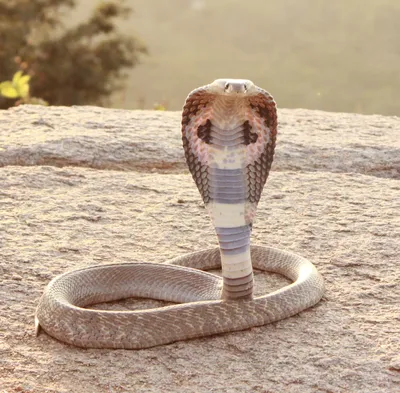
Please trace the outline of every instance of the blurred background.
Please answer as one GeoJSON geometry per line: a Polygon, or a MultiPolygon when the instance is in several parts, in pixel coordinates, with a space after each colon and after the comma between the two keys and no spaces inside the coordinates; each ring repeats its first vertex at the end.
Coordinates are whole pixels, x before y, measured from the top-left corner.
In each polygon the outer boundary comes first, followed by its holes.
{"type": "Polygon", "coordinates": [[[124,1],[72,0],[0,0],[0,107],[5,108],[22,102],[45,103],[52,105],[99,105],[122,108],[180,110],[189,91],[221,77],[250,79],[275,97],[279,107],[316,109],[371,114],[400,115],[400,0],[394,0],[168,0],[128,0],[124,1]]]}

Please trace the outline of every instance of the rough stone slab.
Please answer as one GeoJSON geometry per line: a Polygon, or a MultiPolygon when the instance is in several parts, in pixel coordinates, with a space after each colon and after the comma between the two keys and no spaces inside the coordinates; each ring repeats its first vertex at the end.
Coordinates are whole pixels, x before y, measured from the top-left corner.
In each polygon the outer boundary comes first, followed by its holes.
{"type": "MultiPolygon", "coordinates": [[[[91,107],[64,108],[27,106],[0,112],[0,392],[92,392],[295,393],[392,393],[400,389],[400,359],[399,264],[400,246],[399,119],[394,117],[368,116],[295,110],[280,110],[280,132],[276,160],[259,207],[252,242],[282,248],[307,256],[316,264],[325,278],[327,290],[323,300],[317,306],[289,319],[246,331],[187,341],[140,351],[110,350],[86,350],[65,345],[44,334],[34,338],[33,315],[39,298],[46,284],[56,275],[71,269],[98,264],[138,261],[162,262],[177,255],[214,246],[216,238],[197,191],[183,163],[179,125],[180,113],[111,110],[91,107]]],[[[274,290],[288,283],[281,276],[256,274],[256,292],[261,293],[274,290]]],[[[159,306],[160,302],[128,300],[98,307],[112,309],[127,309],[159,306]]]]}
{"type": "MultiPolygon", "coordinates": [[[[177,172],[185,169],[181,144],[179,112],[131,111],[93,107],[44,107],[27,105],[0,112],[0,166],[13,165],[32,165],[81,166],[102,169],[131,170],[147,170],[153,168],[160,170],[177,172]]],[[[273,169],[279,171],[290,170],[313,171],[355,172],[384,177],[400,178],[400,121],[398,117],[371,116],[352,114],[327,113],[319,111],[281,109],[279,113],[279,135],[276,156],[273,169]]]]}
{"type": "MultiPolygon", "coordinates": [[[[338,392],[394,393],[400,382],[400,323],[399,308],[400,288],[398,284],[400,241],[400,185],[398,180],[353,174],[273,172],[261,201],[254,229],[253,243],[275,246],[299,253],[309,258],[318,266],[326,281],[326,295],[317,306],[287,320],[246,331],[187,341],[140,351],[112,350],[85,350],[65,345],[44,334],[34,338],[33,315],[40,295],[51,278],[69,269],[99,264],[139,261],[162,262],[174,256],[216,245],[212,227],[189,174],[151,174],[139,172],[103,171],[85,168],[7,167],[0,169],[1,250],[0,269],[2,280],[0,292],[0,379],[3,389],[13,392],[19,386],[31,392],[234,392],[338,392]]],[[[274,290],[285,284],[285,280],[276,276],[257,274],[258,293],[274,290]]],[[[110,309],[152,306],[159,304],[128,301],[106,306],[110,309]]]]}

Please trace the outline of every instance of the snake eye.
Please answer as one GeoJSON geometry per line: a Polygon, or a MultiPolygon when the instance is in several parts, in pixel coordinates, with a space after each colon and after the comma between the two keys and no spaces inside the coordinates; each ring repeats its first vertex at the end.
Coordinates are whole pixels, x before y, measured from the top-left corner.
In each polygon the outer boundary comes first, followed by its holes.
{"type": "Polygon", "coordinates": [[[246,93],[248,89],[246,84],[244,84],[243,87],[245,93],[246,93]]]}
{"type": "Polygon", "coordinates": [[[230,83],[228,82],[226,83],[224,88],[225,92],[228,91],[229,87],[230,87],[230,83]]]}

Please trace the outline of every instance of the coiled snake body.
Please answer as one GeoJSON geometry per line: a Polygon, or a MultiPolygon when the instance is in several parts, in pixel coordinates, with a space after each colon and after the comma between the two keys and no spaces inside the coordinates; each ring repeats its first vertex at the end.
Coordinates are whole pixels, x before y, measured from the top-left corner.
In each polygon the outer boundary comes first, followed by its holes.
{"type": "Polygon", "coordinates": [[[277,249],[250,245],[250,234],[258,202],[273,159],[277,126],[276,106],[271,95],[247,80],[220,79],[191,92],[184,106],[182,120],[182,139],[187,163],[215,227],[219,243],[219,248],[192,253],[175,259],[166,264],[133,263],[98,266],[72,271],[59,276],[50,282],[39,302],[35,319],[37,334],[41,327],[50,335],[62,341],[81,347],[139,349],[212,334],[236,331],[273,322],[293,315],[317,303],[322,296],[324,287],[322,278],[312,263],[302,257],[277,249]],[[175,305],[147,310],[127,311],[113,311],[85,309],[90,304],[115,300],[128,297],[145,297],[180,303],[175,305]],[[282,274],[291,279],[293,283],[272,293],[253,298],[253,267],[282,274]],[[222,278],[203,271],[222,266],[222,278]]]}

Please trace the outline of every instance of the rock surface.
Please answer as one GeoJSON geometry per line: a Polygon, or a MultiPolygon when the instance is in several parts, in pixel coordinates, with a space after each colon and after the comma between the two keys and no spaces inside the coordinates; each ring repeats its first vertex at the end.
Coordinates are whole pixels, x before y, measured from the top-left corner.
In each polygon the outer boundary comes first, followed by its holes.
{"type": "MultiPolygon", "coordinates": [[[[183,160],[178,112],[133,111],[113,110],[94,107],[41,107],[26,106],[0,112],[0,392],[117,392],[270,393],[283,392],[354,393],[388,393],[400,391],[400,267],[400,119],[395,117],[368,116],[299,110],[279,110],[280,128],[275,162],[260,203],[252,243],[284,248],[312,259],[326,280],[326,294],[318,305],[294,317],[263,327],[138,351],[81,349],[63,344],[42,333],[37,339],[34,335],[33,320],[36,304],[47,283],[56,275],[71,269],[98,264],[138,261],[162,262],[175,256],[216,245],[215,236],[197,191],[183,160]]],[[[286,280],[276,275],[256,274],[258,294],[286,285],[286,280]]],[[[159,302],[129,300],[99,307],[113,309],[158,306],[159,302]]]]}

